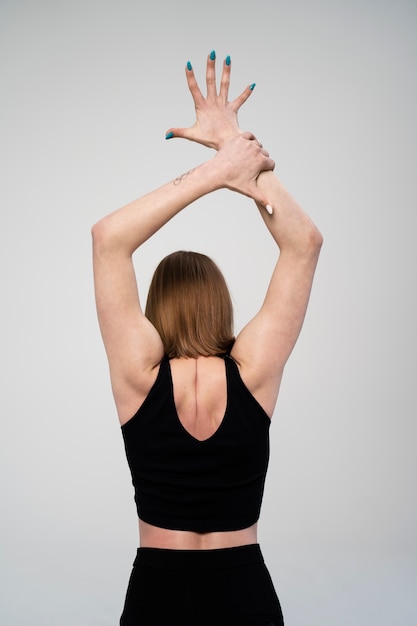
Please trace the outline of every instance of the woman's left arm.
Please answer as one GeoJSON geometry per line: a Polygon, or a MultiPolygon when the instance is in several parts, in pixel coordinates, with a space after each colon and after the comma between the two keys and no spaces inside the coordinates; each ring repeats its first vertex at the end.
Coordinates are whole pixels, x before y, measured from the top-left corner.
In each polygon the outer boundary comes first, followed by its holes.
{"type": "Polygon", "coordinates": [[[240,332],[233,347],[231,355],[238,362],[243,380],[250,390],[271,417],[274,411],[284,367],[301,331],[308,303],[315,271],[322,243],[322,234],[286,189],[273,172],[262,172],[257,179],[258,188],[268,197],[273,207],[273,215],[268,215],[263,207],[257,203],[260,214],[279,249],[279,256],[271,278],[264,301],[258,313],[240,332]]]}
{"type": "MultiPolygon", "coordinates": [[[[257,179],[257,189],[263,193],[272,209],[255,201],[266,225],[277,245],[279,256],[263,304],[258,313],[238,335],[231,353],[239,365],[243,380],[270,416],[273,413],[284,367],[299,335],[306,312],[315,270],[322,242],[322,236],[317,228],[271,170],[260,173],[257,179]]],[[[212,52],[207,58],[206,76],[207,96],[203,96],[198,86],[191,66],[187,65],[186,78],[195,105],[196,121],[191,128],[170,128],[167,136],[184,138],[218,149],[231,137],[241,134],[238,124],[237,114],[240,107],[252,93],[254,84],[250,85],[233,101],[228,101],[231,67],[230,57],[223,61],[223,65],[219,92],[216,87],[215,56],[212,52]]]]}

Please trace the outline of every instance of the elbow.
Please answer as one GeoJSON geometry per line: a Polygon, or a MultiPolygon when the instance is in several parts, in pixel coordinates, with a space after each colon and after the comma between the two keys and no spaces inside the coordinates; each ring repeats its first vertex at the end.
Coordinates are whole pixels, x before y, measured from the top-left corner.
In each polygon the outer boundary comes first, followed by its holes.
{"type": "Polygon", "coordinates": [[[120,229],[111,215],[105,217],[96,223],[91,227],[91,231],[93,250],[93,254],[96,256],[122,255],[131,256],[135,248],[131,246],[128,236],[124,231],[120,229]]]}
{"type": "Polygon", "coordinates": [[[324,239],[322,234],[319,229],[315,226],[314,226],[312,230],[312,232],[310,236],[311,242],[311,246],[319,253],[323,244],[324,239]]]}
{"type": "Polygon", "coordinates": [[[93,250],[100,253],[109,249],[112,247],[114,238],[111,231],[108,226],[108,222],[106,218],[104,218],[93,225],[91,229],[91,233],[93,246],[93,250]]]}
{"type": "Polygon", "coordinates": [[[94,240],[100,237],[103,230],[103,226],[104,220],[102,219],[94,224],[91,228],[91,233],[93,241],[94,240]]]}
{"type": "Polygon", "coordinates": [[[93,243],[96,241],[99,235],[100,227],[100,222],[96,222],[91,228],[91,235],[93,243]]]}
{"type": "Polygon", "coordinates": [[[102,220],[93,225],[91,228],[91,234],[93,245],[94,249],[95,248],[102,242],[103,238],[103,231],[102,220]]]}
{"type": "Polygon", "coordinates": [[[305,233],[303,244],[304,253],[310,256],[318,258],[321,248],[323,244],[323,237],[319,229],[313,224],[311,224],[305,233]]]}
{"type": "Polygon", "coordinates": [[[323,242],[323,236],[317,227],[308,219],[301,228],[292,236],[283,242],[277,242],[280,249],[280,254],[287,253],[297,258],[317,262],[323,242]]]}

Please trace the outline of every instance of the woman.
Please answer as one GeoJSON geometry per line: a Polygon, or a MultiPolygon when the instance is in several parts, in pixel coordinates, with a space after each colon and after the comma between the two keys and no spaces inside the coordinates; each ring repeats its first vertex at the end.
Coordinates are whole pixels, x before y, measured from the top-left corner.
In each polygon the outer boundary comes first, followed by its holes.
{"type": "Polygon", "coordinates": [[[202,96],[189,62],[185,72],[196,110],[196,123],[190,128],[171,128],[165,137],[182,137],[216,149],[216,155],[194,169],[104,218],[93,227],[94,271],[98,318],[109,362],[112,387],[132,474],[139,519],[140,544],[129,583],[121,625],[161,626],[165,624],[198,625],[283,625],[280,605],[257,543],[257,525],[268,459],[268,429],[277,398],[284,366],[296,341],[303,322],[322,239],[318,230],[274,175],[274,161],[252,134],[240,132],[236,113],[254,89],[252,84],[235,100],[229,103],[230,56],[224,61],[219,94],[216,88],[214,51],[207,58],[207,98],[202,96]],[[280,253],[261,309],[234,339],[230,298],[222,275],[210,258],[195,253],[177,252],[163,260],[154,275],[145,312],[141,308],[132,260],[133,252],[177,214],[199,197],[225,187],[253,198],[280,253]]]}

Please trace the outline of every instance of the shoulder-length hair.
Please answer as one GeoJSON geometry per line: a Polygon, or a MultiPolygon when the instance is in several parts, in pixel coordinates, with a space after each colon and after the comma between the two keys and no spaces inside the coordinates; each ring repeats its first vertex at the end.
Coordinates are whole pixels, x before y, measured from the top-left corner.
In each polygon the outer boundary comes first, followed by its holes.
{"type": "Polygon", "coordinates": [[[234,342],[233,327],[233,307],[229,291],[222,273],[214,261],[204,254],[188,251],[178,251],[167,256],[159,264],[154,273],[148,293],[145,315],[157,329],[161,337],[165,353],[169,358],[223,355],[229,352],[234,342]]]}

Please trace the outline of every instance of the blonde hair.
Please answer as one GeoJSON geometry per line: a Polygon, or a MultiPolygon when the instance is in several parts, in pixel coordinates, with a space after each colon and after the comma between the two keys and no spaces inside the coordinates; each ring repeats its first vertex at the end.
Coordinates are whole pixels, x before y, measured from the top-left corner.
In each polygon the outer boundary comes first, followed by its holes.
{"type": "Polygon", "coordinates": [[[221,355],[229,352],[234,342],[233,329],[233,308],[231,298],[223,275],[214,261],[204,254],[188,251],[178,251],[167,256],[159,264],[154,273],[149,290],[145,312],[146,316],[157,329],[161,337],[166,355],[170,358],[221,355]]]}

